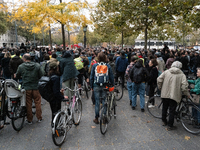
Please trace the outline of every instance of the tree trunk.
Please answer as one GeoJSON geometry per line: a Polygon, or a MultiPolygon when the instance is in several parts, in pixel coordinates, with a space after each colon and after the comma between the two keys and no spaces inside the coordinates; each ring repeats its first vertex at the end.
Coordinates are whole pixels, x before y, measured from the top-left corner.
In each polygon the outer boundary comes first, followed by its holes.
{"type": "Polygon", "coordinates": [[[51,32],[50,23],[49,25],[49,37],[50,47],[52,51],[52,43],[51,32]]]}
{"type": "Polygon", "coordinates": [[[144,49],[147,50],[147,42],[148,37],[147,33],[148,35],[147,26],[146,24],[145,31],[145,45],[144,49]]]}
{"type": "MultiPolygon", "coordinates": [[[[61,23],[62,33],[63,45],[63,49],[64,51],[66,46],[65,45],[65,34],[64,25],[65,24],[61,23]]],[[[63,10],[61,10],[61,14],[63,14],[63,10]]],[[[62,3],[62,0],[60,0],[60,3],[62,3]]]]}
{"type": "Polygon", "coordinates": [[[123,39],[123,29],[122,32],[122,51],[123,49],[123,42],[124,44],[123,39]]]}

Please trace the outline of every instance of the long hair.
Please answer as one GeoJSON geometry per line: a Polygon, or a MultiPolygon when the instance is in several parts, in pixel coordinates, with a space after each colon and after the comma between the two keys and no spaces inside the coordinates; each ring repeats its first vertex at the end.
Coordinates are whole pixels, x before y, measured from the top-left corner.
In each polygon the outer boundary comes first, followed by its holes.
{"type": "Polygon", "coordinates": [[[11,58],[11,56],[10,52],[6,52],[4,55],[4,58],[11,58]]]}

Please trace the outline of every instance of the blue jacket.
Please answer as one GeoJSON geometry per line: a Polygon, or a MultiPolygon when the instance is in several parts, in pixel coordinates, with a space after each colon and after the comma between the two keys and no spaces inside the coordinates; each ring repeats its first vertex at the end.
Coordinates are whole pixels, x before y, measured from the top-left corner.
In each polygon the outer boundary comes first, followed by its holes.
{"type": "MultiPolygon", "coordinates": [[[[90,84],[91,88],[99,86],[99,85],[94,83],[95,69],[98,64],[99,63],[97,63],[93,65],[92,68],[90,78],[90,84]]],[[[109,64],[107,64],[108,68],[109,82],[112,83],[110,84],[114,86],[114,78],[113,74],[112,69],[109,64]]]]}
{"type": "Polygon", "coordinates": [[[128,59],[124,58],[126,57],[121,56],[119,57],[117,57],[115,64],[116,67],[115,68],[116,72],[125,72],[128,65],[128,59]]]}
{"type": "Polygon", "coordinates": [[[92,60],[92,56],[88,56],[90,57],[87,57],[89,61],[89,63],[88,67],[90,67],[90,64],[92,60]]]}

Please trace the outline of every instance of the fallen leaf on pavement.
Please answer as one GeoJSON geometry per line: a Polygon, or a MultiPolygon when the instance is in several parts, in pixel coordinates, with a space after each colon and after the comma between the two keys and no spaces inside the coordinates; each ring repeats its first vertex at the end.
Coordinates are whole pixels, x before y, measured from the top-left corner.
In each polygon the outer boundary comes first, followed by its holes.
{"type": "Polygon", "coordinates": [[[147,121],[147,123],[150,123],[152,121],[147,121]]]}
{"type": "Polygon", "coordinates": [[[91,126],[91,128],[96,128],[96,126],[91,126]]]}
{"type": "Polygon", "coordinates": [[[185,136],[185,140],[190,140],[190,137],[189,136],[185,136]]]}

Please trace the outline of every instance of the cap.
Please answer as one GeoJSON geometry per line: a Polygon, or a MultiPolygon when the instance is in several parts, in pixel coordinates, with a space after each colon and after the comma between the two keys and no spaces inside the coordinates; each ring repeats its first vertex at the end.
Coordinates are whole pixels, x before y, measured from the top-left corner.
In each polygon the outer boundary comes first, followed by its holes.
{"type": "Polygon", "coordinates": [[[57,62],[52,62],[50,63],[49,64],[49,68],[52,69],[56,69],[58,65],[57,62]]]}

